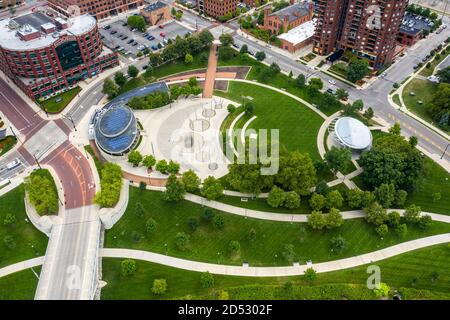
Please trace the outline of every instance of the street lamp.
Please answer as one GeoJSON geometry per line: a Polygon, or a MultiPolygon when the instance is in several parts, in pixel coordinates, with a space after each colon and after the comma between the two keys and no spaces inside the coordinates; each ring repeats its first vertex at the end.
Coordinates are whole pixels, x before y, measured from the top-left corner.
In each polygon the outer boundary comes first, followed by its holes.
{"type": "Polygon", "coordinates": [[[75,131],[77,131],[75,123],[71,115],[67,116],[68,115],[63,115],[63,117],[67,119],[72,123],[74,130],[75,131]]]}
{"type": "Polygon", "coordinates": [[[443,159],[446,153],[448,148],[449,148],[450,144],[448,143],[440,159],[443,159]]]}
{"type": "Polygon", "coordinates": [[[40,169],[42,169],[42,167],[41,167],[37,157],[36,158],[36,154],[40,151],[39,150],[38,148],[35,153],[32,154],[34,155],[32,155],[35,161],[39,168],[40,169]]]}

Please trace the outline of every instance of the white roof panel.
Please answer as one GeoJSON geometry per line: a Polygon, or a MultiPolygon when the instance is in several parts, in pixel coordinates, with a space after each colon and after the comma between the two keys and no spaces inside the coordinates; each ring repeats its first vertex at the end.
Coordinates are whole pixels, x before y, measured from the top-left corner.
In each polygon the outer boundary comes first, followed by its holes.
{"type": "Polygon", "coordinates": [[[372,143],[372,135],[368,127],[364,125],[361,121],[350,117],[345,117],[338,119],[335,125],[335,133],[340,142],[346,146],[353,149],[362,150],[366,149],[370,147],[372,143]]]}

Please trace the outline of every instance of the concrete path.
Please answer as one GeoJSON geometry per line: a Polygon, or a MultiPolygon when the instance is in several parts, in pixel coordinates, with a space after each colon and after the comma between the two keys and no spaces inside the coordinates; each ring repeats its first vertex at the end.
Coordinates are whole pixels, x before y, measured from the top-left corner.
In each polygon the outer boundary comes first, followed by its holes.
{"type": "Polygon", "coordinates": [[[23,261],[1,268],[0,269],[0,278],[11,274],[17,272],[25,270],[34,267],[42,265],[44,261],[44,256],[40,256],[42,257],[39,257],[23,261]]]}
{"type": "MultiPolygon", "coordinates": [[[[296,214],[260,211],[235,206],[216,201],[210,201],[200,196],[187,193],[184,198],[188,201],[229,213],[241,216],[265,220],[285,222],[307,222],[308,214],[296,214]]],[[[343,219],[350,219],[363,218],[367,215],[361,210],[356,210],[352,211],[341,212],[343,219]]],[[[422,215],[430,215],[434,221],[438,221],[446,223],[450,223],[450,216],[441,214],[422,212],[422,215]]],[[[388,212],[393,211],[397,211],[402,215],[405,211],[402,209],[389,209],[388,212]]]]}
{"type": "Polygon", "coordinates": [[[146,261],[172,267],[191,271],[202,272],[208,271],[214,274],[233,276],[260,277],[273,277],[302,275],[307,269],[312,267],[318,273],[334,271],[360,266],[372,263],[415,250],[426,247],[450,242],[450,233],[447,233],[406,242],[373,252],[343,259],[309,265],[297,265],[281,267],[253,267],[222,265],[192,261],[145,251],[126,249],[101,249],[99,256],[113,258],[128,258],[146,261]]]}
{"type": "Polygon", "coordinates": [[[211,46],[208,63],[208,67],[206,73],[205,82],[203,92],[203,98],[212,98],[214,89],[214,85],[216,76],[217,64],[217,46],[218,45],[214,44],[211,46]]]}

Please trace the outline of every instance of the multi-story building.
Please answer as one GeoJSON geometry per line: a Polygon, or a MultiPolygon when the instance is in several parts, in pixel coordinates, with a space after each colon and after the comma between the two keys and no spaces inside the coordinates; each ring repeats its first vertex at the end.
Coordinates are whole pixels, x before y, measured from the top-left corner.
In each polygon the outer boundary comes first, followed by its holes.
{"type": "Polygon", "coordinates": [[[159,1],[157,1],[145,7],[140,10],[141,15],[145,18],[146,22],[150,25],[155,25],[164,23],[172,19],[169,7],[169,5],[163,2],[159,1]]]}
{"type": "Polygon", "coordinates": [[[273,12],[271,7],[266,7],[264,10],[264,23],[263,28],[270,31],[272,34],[276,34],[287,32],[292,29],[301,25],[302,24],[311,20],[314,14],[314,3],[309,1],[295,2],[295,0],[290,0],[290,5],[280,10],[273,12]]]}
{"type": "Polygon", "coordinates": [[[234,15],[236,11],[237,6],[240,0],[197,0],[197,10],[201,13],[206,14],[217,19],[219,19],[228,15],[234,15]]]}
{"type": "Polygon", "coordinates": [[[409,0],[318,0],[317,13],[318,18],[314,43],[314,52],[324,55],[328,54],[339,49],[352,52],[354,55],[368,60],[373,67],[378,68],[384,65],[392,62],[395,54],[397,35],[409,0]]]}
{"type": "Polygon", "coordinates": [[[144,0],[48,0],[48,4],[53,8],[66,15],[72,14],[78,10],[80,14],[84,14],[88,13],[98,19],[101,19],[127,11],[131,9],[135,9],[140,6],[144,5],[144,0]]]}
{"type": "Polygon", "coordinates": [[[9,77],[32,99],[37,99],[68,88],[74,85],[80,80],[96,75],[105,69],[119,64],[118,55],[108,49],[104,48],[99,34],[95,18],[87,14],[68,18],[59,16],[53,11],[45,11],[43,12],[34,12],[13,18],[0,21],[0,69],[9,77]]]}

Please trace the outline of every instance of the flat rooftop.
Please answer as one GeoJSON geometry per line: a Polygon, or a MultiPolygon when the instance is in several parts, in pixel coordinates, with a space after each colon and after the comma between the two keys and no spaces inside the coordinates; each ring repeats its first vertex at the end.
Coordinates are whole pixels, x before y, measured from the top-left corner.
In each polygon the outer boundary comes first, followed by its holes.
{"type": "Polygon", "coordinates": [[[289,31],[278,36],[278,38],[286,41],[294,45],[294,46],[305,41],[313,36],[315,32],[315,20],[313,21],[309,21],[298,26],[290,30],[289,31]]]}
{"type": "Polygon", "coordinates": [[[78,36],[91,30],[96,26],[96,20],[91,16],[87,14],[79,16],[75,16],[64,20],[48,16],[46,14],[39,12],[34,12],[10,19],[5,19],[0,21],[0,46],[6,49],[13,50],[33,50],[46,47],[58,40],[61,35],[66,34],[78,36]],[[42,26],[57,25],[56,21],[68,23],[68,29],[60,29],[52,33],[48,34],[41,31],[42,26]],[[39,37],[28,41],[22,40],[19,36],[19,34],[35,33],[33,32],[39,32],[39,37]]]}
{"type": "Polygon", "coordinates": [[[162,8],[168,6],[167,4],[160,1],[159,1],[152,3],[144,8],[144,11],[149,12],[151,12],[162,8]]]}

